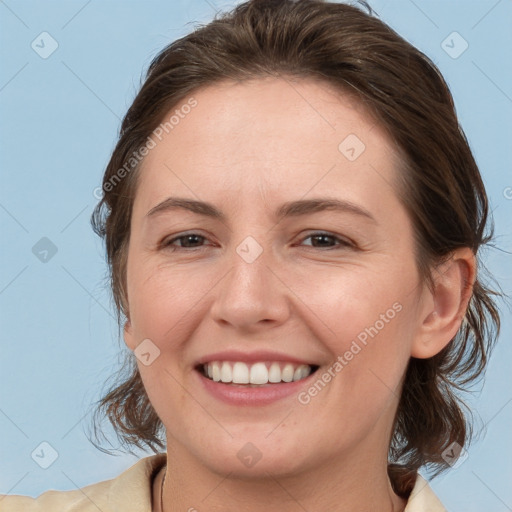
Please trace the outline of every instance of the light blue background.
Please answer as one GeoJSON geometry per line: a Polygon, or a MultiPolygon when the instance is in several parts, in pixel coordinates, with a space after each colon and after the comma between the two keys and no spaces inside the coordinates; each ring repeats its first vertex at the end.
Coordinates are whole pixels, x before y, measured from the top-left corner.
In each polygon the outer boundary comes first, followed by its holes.
{"type": "MultiPolygon", "coordinates": [[[[169,42],[191,31],[194,22],[207,23],[218,9],[233,6],[235,2],[147,0],[37,1],[6,0],[0,2],[0,46],[1,172],[0,213],[2,256],[0,270],[1,342],[0,375],[0,492],[36,496],[48,489],[73,489],[115,476],[139,459],[131,455],[112,458],[92,446],[84,434],[90,403],[99,397],[105,380],[117,369],[120,346],[107,284],[102,244],[93,233],[88,220],[96,200],[93,195],[115,142],[120,121],[139,87],[141,74],[154,55],[169,42]],[[39,468],[30,455],[43,440],[48,442],[58,451],[58,459],[46,470],[39,468]],[[31,42],[43,31],[48,31],[59,44],[57,51],[45,60],[31,49],[31,42]],[[59,251],[45,264],[32,254],[32,247],[43,237],[51,239],[59,251]]],[[[512,4],[511,0],[447,1],[416,0],[370,1],[383,20],[429,56],[438,65],[452,89],[461,123],[465,130],[486,183],[496,224],[497,243],[501,250],[512,250],[510,226],[512,215],[511,171],[512,111],[512,4]],[[457,59],[450,58],[440,43],[455,30],[469,43],[469,48],[457,59]]],[[[433,487],[450,512],[500,512],[512,509],[512,408],[510,311],[504,307],[503,333],[490,363],[488,377],[470,402],[476,407],[480,423],[486,425],[486,434],[470,448],[468,459],[459,467],[432,481],[433,487]]],[[[486,261],[506,293],[511,293],[512,268],[510,255],[493,248],[485,252],[486,261]]]]}

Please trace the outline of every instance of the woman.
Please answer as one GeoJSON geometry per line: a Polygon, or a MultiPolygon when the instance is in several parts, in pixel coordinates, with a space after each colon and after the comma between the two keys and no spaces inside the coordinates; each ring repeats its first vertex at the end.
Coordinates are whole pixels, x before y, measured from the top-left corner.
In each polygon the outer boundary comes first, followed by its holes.
{"type": "Polygon", "coordinates": [[[38,499],[4,496],[1,510],[199,510],[324,510],[433,512],[445,509],[417,470],[423,466],[439,472],[454,464],[469,441],[466,420],[454,389],[481,375],[500,321],[490,292],[481,284],[477,270],[478,247],[487,242],[487,199],[481,177],[457,118],[448,87],[431,61],[379,20],[355,7],[311,0],[295,1],[249,1],[167,47],[151,64],[146,81],[124,119],[119,140],[104,175],[103,195],[92,220],[97,233],[105,237],[113,291],[130,356],[130,376],[104,398],[98,411],[105,411],[125,444],[167,451],[143,459],[116,479],[73,491],[43,493],[38,499]]]}

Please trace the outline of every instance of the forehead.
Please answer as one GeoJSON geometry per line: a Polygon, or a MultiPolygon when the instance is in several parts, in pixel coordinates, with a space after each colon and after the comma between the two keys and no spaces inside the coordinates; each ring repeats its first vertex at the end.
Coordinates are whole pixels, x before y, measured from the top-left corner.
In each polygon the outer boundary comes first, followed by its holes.
{"type": "Polygon", "coordinates": [[[399,160],[388,136],[353,96],[343,93],[326,83],[310,79],[264,78],[241,82],[223,82],[199,89],[174,107],[164,118],[158,137],[151,136],[156,143],[143,162],[135,205],[147,209],[170,193],[215,200],[217,195],[239,207],[258,196],[265,203],[279,197],[286,199],[302,197],[310,191],[322,194],[343,191],[345,199],[358,201],[365,194],[370,201],[373,194],[394,194],[392,183],[399,160]]]}

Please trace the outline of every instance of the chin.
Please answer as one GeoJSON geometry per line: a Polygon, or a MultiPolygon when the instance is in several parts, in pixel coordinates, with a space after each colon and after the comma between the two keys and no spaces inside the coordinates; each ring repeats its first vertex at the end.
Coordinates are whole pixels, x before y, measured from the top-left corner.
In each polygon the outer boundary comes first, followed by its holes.
{"type": "Polygon", "coordinates": [[[303,450],[297,450],[297,446],[304,446],[303,444],[288,437],[285,442],[281,442],[277,439],[269,439],[268,432],[264,435],[247,436],[231,438],[225,443],[213,442],[213,446],[202,446],[196,448],[200,463],[214,473],[224,476],[228,474],[233,477],[245,480],[265,478],[267,480],[269,476],[282,477],[297,474],[305,470],[308,465],[303,450]]]}

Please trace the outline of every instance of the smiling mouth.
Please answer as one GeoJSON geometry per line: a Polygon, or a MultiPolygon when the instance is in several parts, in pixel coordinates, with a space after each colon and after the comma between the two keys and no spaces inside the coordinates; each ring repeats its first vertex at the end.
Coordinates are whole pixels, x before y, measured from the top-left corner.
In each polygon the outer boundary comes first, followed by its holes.
{"type": "Polygon", "coordinates": [[[248,364],[243,362],[227,361],[214,361],[197,366],[199,367],[195,368],[205,377],[213,381],[227,384],[260,386],[270,384],[279,384],[299,381],[306,378],[317,370],[319,366],[313,365],[299,364],[276,362],[257,362],[252,364],[248,364]]]}

